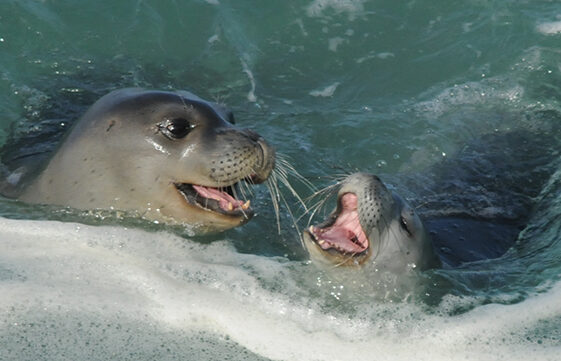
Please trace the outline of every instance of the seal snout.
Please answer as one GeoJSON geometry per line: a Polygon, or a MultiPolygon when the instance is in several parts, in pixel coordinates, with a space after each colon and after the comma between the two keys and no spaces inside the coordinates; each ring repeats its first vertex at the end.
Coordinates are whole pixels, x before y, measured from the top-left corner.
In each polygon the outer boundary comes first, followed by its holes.
{"type": "Polygon", "coordinates": [[[264,182],[270,175],[274,166],[275,150],[257,133],[247,129],[240,129],[230,126],[215,130],[217,136],[213,141],[217,147],[222,147],[223,151],[215,153],[208,153],[204,159],[205,165],[208,169],[208,178],[201,177],[197,179],[192,179],[187,183],[175,183],[175,187],[187,204],[206,211],[224,219],[238,220],[241,225],[251,219],[254,213],[249,200],[242,199],[249,189],[247,185],[240,183],[245,181],[251,185],[264,182]]]}

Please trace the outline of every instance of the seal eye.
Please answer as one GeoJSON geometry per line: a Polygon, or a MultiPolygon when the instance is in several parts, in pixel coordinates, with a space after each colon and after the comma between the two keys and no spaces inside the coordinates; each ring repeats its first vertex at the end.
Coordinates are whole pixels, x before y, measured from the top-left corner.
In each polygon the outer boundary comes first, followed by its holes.
{"type": "Polygon", "coordinates": [[[400,223],[401,227],[405,230],[410,237],[412,236],[412,232],[409,229],[407,221],[402,215],[400,218],[400,223]]]}
{"type": "Polygon", "coordinates": [[[159,130],[167,137],[171,139],[180,139],[185,137],[194,127],[190,122],[183,118],[175,118],[173,119],[167,119],[158,125],[159,130]]]}

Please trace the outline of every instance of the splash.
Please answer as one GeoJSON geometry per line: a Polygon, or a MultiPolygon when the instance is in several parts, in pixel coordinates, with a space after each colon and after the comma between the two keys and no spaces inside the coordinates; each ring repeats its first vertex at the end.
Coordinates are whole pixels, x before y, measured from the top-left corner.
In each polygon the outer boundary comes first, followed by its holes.
{"type": "Polygon", "coordinates": [[[561,21],[553,21],[555,22],[550,22],[542,23],[537,26],[537,31],[543,34],[548,35],[553,35],[560,34],[561,32],[561,21]]]}
{"type": "MultiPolygon", "coordinates": [[[[11,359],[23,355],[55,360],[62,355],[72,355],[75,360],[90,359],[147,357],[151,350],[158,350],[170,359],[207,360],[209,353],[235,359],[316,360],[370,360],[377,354],[388,360],[461,360],[472,358],[483,360],[520,360],[531,357],[554,361],[558,354],[559,336],[545,333],[547,321],[561,318],[561,284],[554,284],[550,290],[513,305],[486,305],[459,316],[449,316],[447,310],[458,302],[451,296],[431,313],[415,303],[363,301],[353,309],[339,309],[327,306],[313,289],[318,287],[316,271],[308,265],[281,259],[238,254],[226,241],[203,245],[168,234],[109,227],[97,227],[55,222],[0,220],[0,237],[3,251],[0,256],[0,345],[0,359],[11,359]]],[[[337,286],[338,293],[354,288],[337,286]]]]}

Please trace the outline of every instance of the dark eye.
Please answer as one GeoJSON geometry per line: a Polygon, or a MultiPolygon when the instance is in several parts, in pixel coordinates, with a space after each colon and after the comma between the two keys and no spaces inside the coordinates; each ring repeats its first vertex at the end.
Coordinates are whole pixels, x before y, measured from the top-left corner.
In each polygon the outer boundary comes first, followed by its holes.
{"type": "Polygon", "coordinates": [[[159,130],[167,137],[171,139],[180,139],[186,136],[194,127],[190,122],[183,118],[175,118],[173,119],[167,119],[158,125],[159,130]]]}
{"type": "Polygon", "coordinates": [[[403,229],[407,232],[409,236],[412,236],[412,232],[409,229],[407,221],[402,215],[400,218],[400,224],[403,229]]]}

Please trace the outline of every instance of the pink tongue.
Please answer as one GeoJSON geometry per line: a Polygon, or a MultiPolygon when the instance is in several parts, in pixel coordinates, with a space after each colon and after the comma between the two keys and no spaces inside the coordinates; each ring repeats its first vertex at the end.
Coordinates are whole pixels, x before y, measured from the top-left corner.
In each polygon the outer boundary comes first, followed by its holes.
{"type": "Polygon", "coordinates": [[[220,206],[222,210],[230,211],[237,208],[241,208],[244,203],[241,201],[234,198],[226,192],[220,191],[218,189],[205,187],[203,186],[193,185],[193,187],[198,194],[205,198],[212,199],[218,201],[220,206]],[[229,208],[229,204],[232,204],[232,209],[229,208]]]}
{"type": "Polygon", "coordinates": [[[365,248],[351,241],[352,238],[357,237],[356,233],[347,228],[343,226],[332,226],[325,230],[325,232],[322,232],[321,237],[325,242],[320,246],[324,249],[328,249],[337,246],[348,252],[355,253],[362,252],[365,248]]]}

